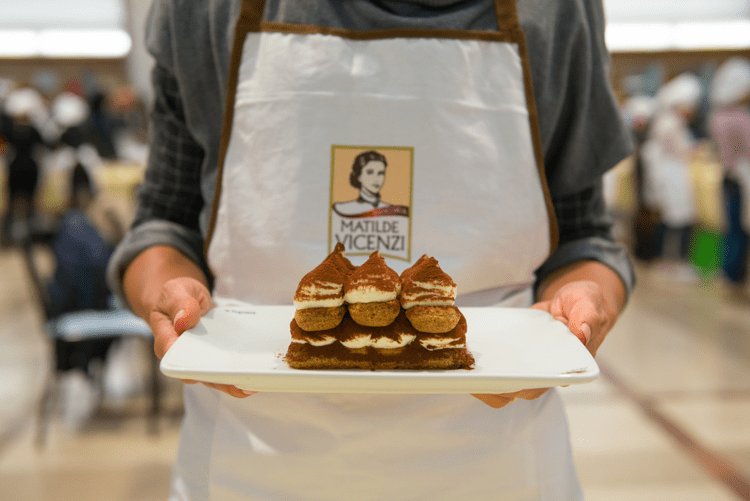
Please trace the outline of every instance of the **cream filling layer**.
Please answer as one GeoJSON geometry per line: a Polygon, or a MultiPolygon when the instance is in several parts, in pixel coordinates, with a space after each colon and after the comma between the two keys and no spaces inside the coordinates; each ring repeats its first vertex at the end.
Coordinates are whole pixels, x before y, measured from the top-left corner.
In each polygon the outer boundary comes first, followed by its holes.
{"type": "Polygon", "coordinates": [[[365,286],[363,287],[356,287],[347,291],[344,296],[344,300],[348,303],[361,303],[384,302],[390,301],[397,298],[397,291],[383,291],[371,286],[365,286]]]}
{"type": "Polygon", "coordinates": [[[351,349],[356,349],[370,347],[385,349],[393,349],[403,347],[412,342],[417,336],[406,334],[400,335],[398,339],[394,339],[387,337],[378,337],[373,339],[371,335],[367,334],[365,335],[359,335],[345,341],[340,341],[344,346],[351,349]]]}
{"type": "Polygon", "coordinates": [[[417,337],[414,335],[406,334],[399,336],[398,340],[386,337],[381,337],[377,339],[371,341],[371,346],[375,348],[387,349],[391,349],[398,348],[405,346],[411,343],[417,337]]]}
{"type": "MultiPolygon", "coordinates": [[[[400,335],[398,340],[387,337],[379,337],[374,339],[369,335],[356,336],[346,341],[341,341],[342,345],[351,349],[359,349],[368,347],[372,347],[382,349],[392,349],[404,347],[415,340],[416,336],[408,334],[400,335]]],[[[433,351],[443,349],[464,348],[466,344],[450,344],[456,342],[459,338],[422,338],[419,342],[426,350],[433,351]]],[[[294,339],[291,341],[302,344],[310,344],[317,347],[330,345],[336,341],[335,337],[331,336],[326,336],[321,339],[294,339]]]]}
{"type": "MultiPolygon", "coordinates": [[[[417,338],[413,335],[401,335],[398,340],[386,337],[379,337],[374,339],[369,335],[359,335],[340,343],[346,347],[352,349],[359,349],[369,347],[384,349],[393,349],[403,347],[407,345],[417,338]]],[[[336,339],[331,336],[326,336],[323,340],[306,338],[300,339],[294,339],[291,341],[302,344],[308,343],[314,346],[325,346],[333,343],[336,339]]]]}
{"type": "Polygon", "coordinates": [[[466,347],[464,343],[450,345],[455,342],[460,338],[420,338],[420,344],[426,349],[430,351],[438,350],[443,349],[462,348],[466,347]]]}
{"type": "Polygon", "coordinates": [[[343,284],[339,284],[326,282],[321,282],[307,286],[303,286],[295,296],[293,302],[296,309],[325,308],[337,307],[343,305],[344,299],[342,292],[343,284]]]}
{"type": "Polygon", "coordinates": [[[313,346],[319,347],[326,346],[332,344],[336,341],[336,338],[332,336],[325,336],[320,339],[292,339],[292,342],[303,344],[310,344],[313,346]]]}
{"type": "Polygon", "coordinates": [[[365,348],[371,345],[371,335],[359,335],[345,341],[340,341],[344,346],[351,349],[365,348]]]}
{"type": "Polygon", "coordinates": [[[457,290],[457,286],[446,286],[434,284],[435,283],[413,281],[414,286],[419,290],[415,292],[403,292],[401,300],[402,306],[406,309],[417,305],[428,306],[451,306],[455,304],[455,299],[457,290]],[[442,299],[425,299],[425,297],[435,296],[437,295],[442,299]]]}

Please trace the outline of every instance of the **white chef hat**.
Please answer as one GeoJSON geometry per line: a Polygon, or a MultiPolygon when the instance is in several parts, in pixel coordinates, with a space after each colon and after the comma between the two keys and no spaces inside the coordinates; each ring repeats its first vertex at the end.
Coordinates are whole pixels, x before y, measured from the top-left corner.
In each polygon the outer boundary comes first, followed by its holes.
{"type": "Polygon", "coordinates": [[[738,102],[750,94],[750,63],[747,59],[736,57],[728,60],[722,64],[716,72],[712,81],[711,100],[712,104],[720,107],[732,105],[738,102]]]}
{"type": "Polygon", "coordinates": [[[702,87],[699,78],[691,73],[684,73],[671,80],[659,89],[657,93],[657,97],[659,105],[662,109],[672,109],[680,107],[694,107],[698,104],[702,91],[702,87]]]}
{"type": "Polygon", "coordinates": [[[64,92],[55,97],[52,104],[52,116],[56,123],[62,127],[66,128],[76,126],[81,124],[88,118],[90,110],[88,104],[82,97],[70,92],[64,92]]]}
{"type": "Polygon", "coordinates": [[[34,116],[44,111],[44,101],[40,93],[32,88],[26,87],[11,91],[6,98],[4,104],[6,113],[12,117],[30,116],[34,116]]]}
{"type": "Polygon", "coordinates": [[[651,119],[655,111],[656,105],[656,100],[652,97],[643,95],[639,95],[628,98],[623,107],[623,114],[626,121],[631,125],[638,122],[645,122],[651,119]]]}
{"type": "Polygon", "coordinates": [[[15,84],[12,80],[0,77],[0,101],[4,101],[4,100],[15,88],[15,84]]]}

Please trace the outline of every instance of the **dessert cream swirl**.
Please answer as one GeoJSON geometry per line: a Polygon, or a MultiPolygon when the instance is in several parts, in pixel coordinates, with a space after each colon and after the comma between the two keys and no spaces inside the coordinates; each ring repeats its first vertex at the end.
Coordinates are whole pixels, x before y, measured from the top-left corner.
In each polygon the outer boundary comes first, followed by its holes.
{"type": "Polygon", "coordinates": [[[447,274],[442,271],[436,259],[423,255],[412,267],[404,270],[400,278],[402,286],[401,305],[405,310],[415,306],[454,306],[457,292],[457,286],[447,274]]]}
{"type": "Polygon", "coordinates": [[[455,303],[455,298],[457,289],[455,285],[454,286],[428,282],[421,282],[415,280],[411,282],[410,287],[402,292],[401,301],[402,306],[406,309],[419,305],[426,306],[453,306],[455,303]]]}
{"type": "Polygon", "coordinates": [[[384,302],[395,300],[400,292],[400,283],[398,274],[387,266],[383,257],[375,250],[366,261],[349,276],[344,286],[344,298],[347,303],[361,303],[384,302]]]}
{"type": "Polygon", "coordinates": [[[385,336],[374,339],[371,340],[370,346],[377,348],[386,349],[393,349],[403,347],[409,344],[417,337],[413,335],[403,334],[396,338],[386,337],[385,336]]]}
{"type": "Polygon", "coordinates": [[[332,253],[319,265],[301,279],[293,299],[293,303],[296,309],[323,308],[331,308],[340,306],[344,304],[344,296],[343,289],[345,283],[355,268],[344,255],[344,245],[338,242],[332,253]]]}
{"type": "MultiPolygon", "coordinates": [[[[382,349],[393,349],[403,347],[411,343],[416,339],[415,335],[402,334],[396,338],[387,336],[372,337],[369,333],[350,337],[344,340],[340,340],[340,343],[347,348],[352,349],[358,349],[372,347],[382,349]]],[[[325,346],[335,342],[336,338],[332,336],[320,337],[309,337],[303,336],[293,339],[293,342],[302,343],[308,343],[314,346],[325,346]]]]}
{"type": "Polygon", "coordinates": [[[292,342],[303,344],[309,344],[316,347],[325,346],[332,344],[337,340],[334,336],[323,336],[315,338],[307,337],[304,336],[300,338],[293,338],[292,342]]]}
{"type": "Polygon", "coordinates": [[[461,342],[461,338],[452,338],[440,337],[428,338],[426,337],[419,340],[420,344],[426,349],[430,351],[455,348],[463,348],[466,346],[464,342],[461,342]]]}
{"type": "Polygon", "coordinates": [[[338,307],[344,303],[344,295],[342,294],[343,284],[332,282],[318,282],[300,286],[294,298],[293,302],[296,309],[338,307]]]}
{"type": "Polygon", "coordinates": [[[354,288],[348,291],[344,296],[344,300],[348,303],[360,303],[385,302],[393,300],[397,298],[397,291],[383,291],[373,286],[369,286],[365,285],[361,286],[354,284],[354,288]]]}

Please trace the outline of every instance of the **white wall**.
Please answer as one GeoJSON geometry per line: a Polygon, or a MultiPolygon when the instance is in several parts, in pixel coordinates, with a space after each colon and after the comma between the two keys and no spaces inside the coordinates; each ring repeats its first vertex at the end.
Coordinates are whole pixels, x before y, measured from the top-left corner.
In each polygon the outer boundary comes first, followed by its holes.
{"type": "Polygon", "coordinates": [[[703,21],[745,18],[750,17],[750,1],[746,0],[603,0],[608,22],[659,22],[682,21],[703,21]]]}
{"type": "Polygon", "coordinates": [[[0,29],[16,28],[31,29],[58,28],[94,28],[98,29],[115,28],[124,28],[123,8],[121,0],[75,0],[71,1],[57,0],[0,0],[0,29]]]}
{"type": "Polygon", "coordinates": [[[132,39],[132,48],[127,57],[127,70],[130,81],[149,106],[153,97],[150,80],[150,73],[153,63],[153,58],[147,52],[144,39],[145,33],[145,26],[151,1],[147,0],[124,0],[124,4],[127,14],[127,27],[132,39]]]}
{"type": "MultiPolygon", "coordinates": [[[[145,25],[151,0],[0,0],[0,42],[5,43],[6,47],[0,47],[0,52],[11,47],[16,39],[8,40],[7,30],[26,30],[25,36],[33,36],[33,30],[63,29],[68,30],[124,30],[130,37],[130,49],[126,57],[126,66],[129,79],[141,96],[150,104],[152,97],[149,75],[153,60],[146,51],[144,40],[145,25]]],[[[46,56],[55,55],[40,50],[38,41],[32,39],[26,53],[12,54],[17,57],[42,55],[46,56]]],[[[89,31],[84,31],[84,40],[92,37],[89,31]]]]}

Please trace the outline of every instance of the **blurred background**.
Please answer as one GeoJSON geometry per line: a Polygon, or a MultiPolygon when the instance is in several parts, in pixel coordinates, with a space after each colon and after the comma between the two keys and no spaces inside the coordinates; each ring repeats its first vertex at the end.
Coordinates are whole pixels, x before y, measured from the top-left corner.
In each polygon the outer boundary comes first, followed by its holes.
{"type": "MultiPolygon", "coordinates": [[[[0,500],[166,500],[182,412],[180,383],[160,375],[147,326],[116,304],[102,278],[107,259],[131,221],[135,196],[148,153],[146,120],[151,100],[149,73],[152,63],[142,41],[150,3],[132,0],[0,1],[0,217],[0,500]]],[[[597,357],[603,374],[595,383],[562,389],[568,412],[576,462],[588,501],[649,500],[701,501],[750,500],[750,297],[746,281],[747,231],[750,226],[750,63],[750,0],[604,0],[612,82],[638,149],[606,175],[605,195],[617,238],[626,244],[636,264],[638,288],[597,357]]]]}

